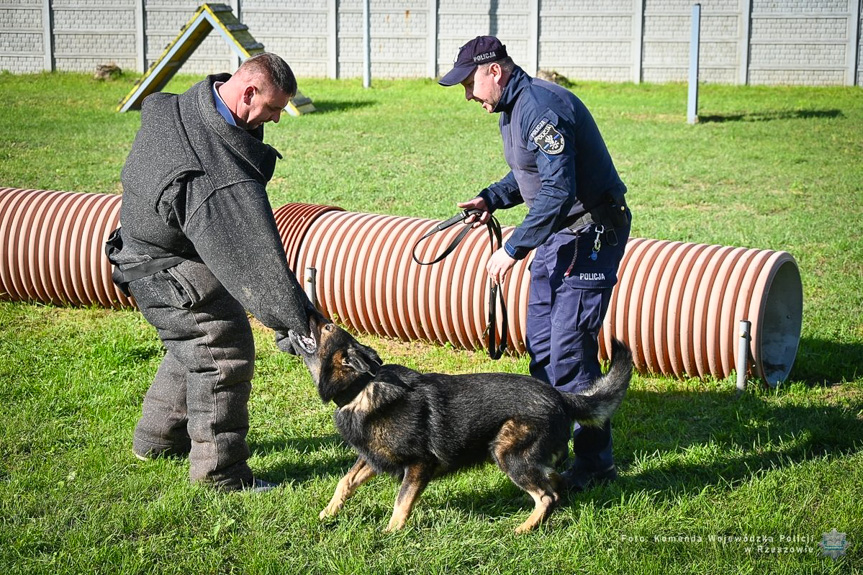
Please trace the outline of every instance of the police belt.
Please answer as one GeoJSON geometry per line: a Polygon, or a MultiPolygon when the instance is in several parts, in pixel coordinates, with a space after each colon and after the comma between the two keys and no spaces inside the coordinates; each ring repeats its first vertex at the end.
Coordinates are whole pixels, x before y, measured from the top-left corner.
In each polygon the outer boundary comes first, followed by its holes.
{"type": "MultiPolygon", "coordinates": [[[[623,195],[615,196],[608,196],[598,205],[579,215],[569,217],[564,223],[561,229],[567,228],[573,231],[577,231],[587,225],[592,224],[604,226],[607,232],[613,232],[614,229],[626,226],[630,221],[627,212],[627,205],[623,195]]],[[[613,241],[609,241],[609,245],[617,245],[615,232],[613,241]]]]}

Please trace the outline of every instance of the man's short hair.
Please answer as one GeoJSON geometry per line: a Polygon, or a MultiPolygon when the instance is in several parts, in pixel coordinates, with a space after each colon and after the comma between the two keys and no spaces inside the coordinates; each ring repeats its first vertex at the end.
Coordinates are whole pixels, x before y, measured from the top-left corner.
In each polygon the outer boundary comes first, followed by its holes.
{"type": "Polygon", "coordinates": [[[479,65],[478,68],[482,68],[485,72],[493,63],[499,64],[502,70],[507,73],[512,73],[515,67],[515,61],[510,57],[508,56],[500,60],[493,62],[484,63],[479,65]]]}
{"type": "Polygon", "coordinates": [[[296,79],[289,65],[279,56],[273,53],[265,52],[253,56],[247,59],[242,63],[239,69],[251,74],[262,74],[272,81],[272,83],[293,99],[296,94],[298,89],[296,79]]]}

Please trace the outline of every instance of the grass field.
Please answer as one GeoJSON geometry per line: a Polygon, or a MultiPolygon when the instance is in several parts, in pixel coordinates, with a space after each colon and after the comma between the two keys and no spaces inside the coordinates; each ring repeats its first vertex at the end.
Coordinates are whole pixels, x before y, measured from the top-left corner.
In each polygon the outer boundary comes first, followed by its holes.
{"type": "MultiPolygon", "coordinates": [[[[398,484],[380,477],[365,486],[334,521],[320,522],[317,516],[354,457],[334,432],[331,406],[322,405],[300,360],[275,350],[270,331],[256,326],[258,356],[251,404],[251,464],[257,475],[283,485],[268,494],[219,494],[188,484],[185,461],[140,462],[131,455],[131,437],[142,399],[163,353],[154,331],[135,311],[64,308],[36,303],[0,302],[0,573],[23,573],[833,573],[863,573],[863,368],[863,90],[848,88],[702,86],[699,125],[687,126],[685,85],[627,85],[579,83],[570,87],[591,107],[629,190],[634,236],[790,251],[799,264],[804,288],[803,334],[789,382],[771,391],[753,382],[739,397],[733,381],[638,376],[614,423],[615,452],[622,478],[612,485],[569,497],[547,526],[523,537],[512,534],[533,503],[492,466],[441,479],[428,488],[404,532],[384,534],[398,484]],[[819,542],[833,529],[846,534],[847,553],[836,561],[823,555],[819,542]]],[[[269,189],[274,208],[288,202],[330,203],[348,210],[442,219],[505,171],[496,121],[454,88],[443,89],[431,81],[375,81],[368,91],[357,81],[301,80],[300,87],[319,111],[267,128],[267,140],[284,154],[269,189]]],[[[136,78],[100,83],[83,74],[0,75],[0,186],[119,194],[119,173],[139,123],[138,113],[116,114],[114,107],[136,78]]],[[[427,371],[528,371],[525,356],[492,362],[482,353],[360,335],[362,341],[378,349],[385,360],[427,371]]],[[[166,89],[182,91],[198,78],[182,76],[166,89]]],[[[517,225],[523,211],[500,213],[503,224],[517,225]]]]}

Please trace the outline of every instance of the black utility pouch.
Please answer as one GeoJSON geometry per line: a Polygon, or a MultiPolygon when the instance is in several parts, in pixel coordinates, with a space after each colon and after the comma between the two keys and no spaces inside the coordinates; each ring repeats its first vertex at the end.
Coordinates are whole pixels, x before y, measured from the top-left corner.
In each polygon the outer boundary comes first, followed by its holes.
{"type": "Polygon", "coordinates": [[[117,228],[111,232],[105,243],[105,252],[108,259],[112,264],[116,265],[116,263],[113,256],[122,250],[123,244],[121,233],[121,228],[117,228]]]}
{"type": "Polygon", "coordinates": [[[111,232],[105,243],[105,251],[107,258],[113,265],[112,274],[112,281],[127,297],[131,297],[128,287],[128,281],[125,281],[124,275],[118,266],[115,257],[123,249],[123,242],[121,232],[121,228],[117,228],[111,232]]]}
{"type": "Polygon", "coordinates": [[[627,213],[627,206],[624,197],[622,196],[616,198],[612,198],[608,206],[608,216],[613,228],[621,228],[627,226],[629,223],[629,217],[627,213]]]}

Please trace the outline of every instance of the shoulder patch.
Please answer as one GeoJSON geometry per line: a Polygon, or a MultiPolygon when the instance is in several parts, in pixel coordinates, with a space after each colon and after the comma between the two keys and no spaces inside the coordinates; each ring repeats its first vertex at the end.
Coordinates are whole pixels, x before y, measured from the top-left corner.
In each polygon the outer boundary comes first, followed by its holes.
{"type": "Polygon", "coordinates": [[[563,135],[557,131],[556,127],[544,117],[531,132],[531,137],[540,150],[549,155],[557,155],[563,152],[565,145],[565,141],[563,135]]]}
{"type": "Polygon", "coordinates": [[[536,125],[532,130],[530,134],[530,139],[534,139],[541,130],[548,124],[549,120],[544,116],[536,125]]]}

